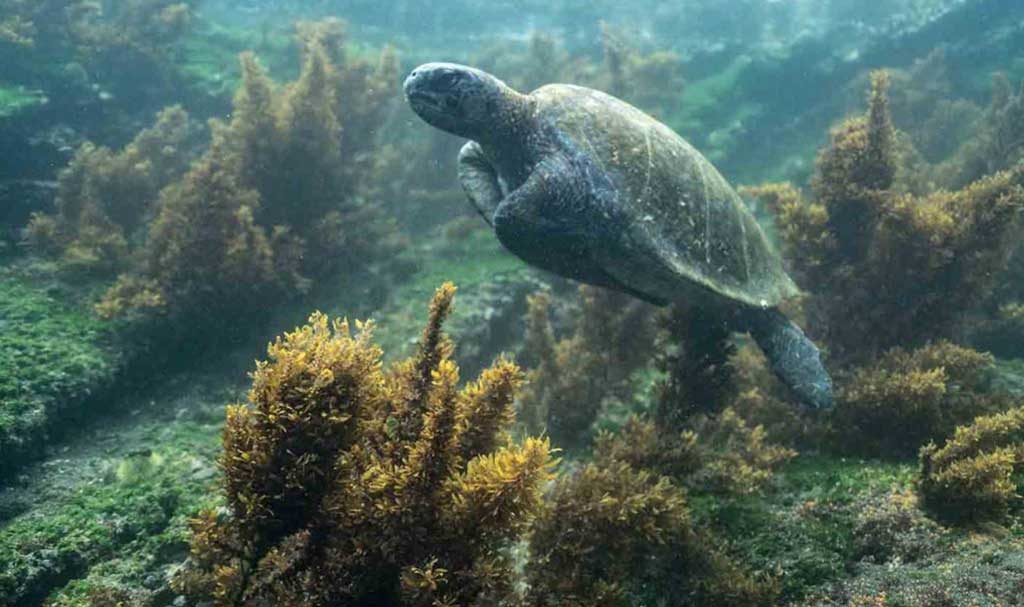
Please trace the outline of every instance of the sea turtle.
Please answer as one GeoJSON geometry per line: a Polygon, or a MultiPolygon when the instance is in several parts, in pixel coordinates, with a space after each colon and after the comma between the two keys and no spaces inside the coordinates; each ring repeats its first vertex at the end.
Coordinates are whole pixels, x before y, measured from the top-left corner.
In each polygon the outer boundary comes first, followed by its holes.
{"type": "Polygon", "coordinates": [[[565,84],[548,84],[528,94],[519,93],[494,76],[470,67],[447,63],[429,63],[412,70],[403,87],[412,109],[429,125],[470,140],[459,153],[458,170],[463,189],[505,247],[530,264],[574,280],[624,291],[661,306],[679,301],[721,313],[735,331],[750,332],[765,353],[773,369],[804,403],[819,408],[832,405],[832,384],[815,345],[776,306],[799,292],[743,201],[707,159],[671,129],[628,103],[596,90],[565,84]]]}

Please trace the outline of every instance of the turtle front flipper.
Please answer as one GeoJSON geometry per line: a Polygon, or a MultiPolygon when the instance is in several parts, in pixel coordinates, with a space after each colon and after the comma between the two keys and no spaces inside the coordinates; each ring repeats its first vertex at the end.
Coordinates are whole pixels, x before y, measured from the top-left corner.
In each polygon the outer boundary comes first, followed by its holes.
{"type": "Polygon", "coordinates": [[[498,239],[508,250],[531,265],[568,278],[595,285],[616,288],[605,271],[595,260],[594,249],[602,240],[596,235],[586,193],[579,188],[576,172],[567,159],[559,155],[552,155],[536,165],[526,181],[502,200],[494,213],[493,224],[498,239]]]}
{"type": "Polygon", "coordinates": [[[668,301],[634,288],[613,276],[603,262],[614,245],[619,223],[614,210],[613,191],[609,188],[593,188],[593,182],[600,173],[594,167],[562,154],[553,154],[537,165],[524,183],[500,202],[493,219],[493,226],[500,242],[510,251],[531,265],[580,282],[624,292],[655,305],[665,305],[668,301]]]}
{"type": "Polygon", "coordinates": [[[789,387],[801,402],[819,409],[832,407],[834,401],[832,381],[821,360],[819,350],[800,328],[775,308],[748,308],[743,315],[747,328],[766,356],[774,373],[789,387]]]}
{"type": "Polygon", "coordinates": [[[565,173],[570,168],[558,158],[550,158],[538,164],[525,182],[501,200],[495,211],[492,224],[499,240],[507,249],[531,265],[574,279],[587,281],[590,263],[589,240],[579,224],[564,212],[568,197],[572,195],[571,178],[565,173]]]}
{"type": "Polygon", "coordinates": [[[503,197],[496,173],[493,167],[484,155],[482,149],[478,143],[471,141],[462,146],[458,158],[458,175],[464,191],[471,202],[488,224],[493,225],[493,216],[503,197]]]}

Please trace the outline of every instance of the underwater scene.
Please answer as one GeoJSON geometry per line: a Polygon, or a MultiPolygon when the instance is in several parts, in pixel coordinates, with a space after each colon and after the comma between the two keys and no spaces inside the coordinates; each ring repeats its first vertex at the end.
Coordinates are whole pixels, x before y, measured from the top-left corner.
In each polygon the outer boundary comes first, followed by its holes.
{"type": "Polygon", "coordinates": [[[984,0],[0,0],[0,607],[1024,607],[1024,1],[984,0]]]}

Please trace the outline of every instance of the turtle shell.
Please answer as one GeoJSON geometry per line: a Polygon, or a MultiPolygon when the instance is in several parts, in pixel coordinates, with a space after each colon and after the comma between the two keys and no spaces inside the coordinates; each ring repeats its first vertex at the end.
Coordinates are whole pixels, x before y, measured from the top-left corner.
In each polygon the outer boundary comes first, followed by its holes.
{"type": "Polygon", "coordinates": [[[601,169],[610,182],[621,241],[617,249],[609,251],[600,264],[623,285],[669,302],[693,293],[680,293],[681,277],[716,294],[754,306],[774,306],[800,292],[783,268],[782,262],[744,202],[714,166],[700,152],[664,124],[627,103],[597,90],[555,83],[532,92],[536,118],[601,169]]]}

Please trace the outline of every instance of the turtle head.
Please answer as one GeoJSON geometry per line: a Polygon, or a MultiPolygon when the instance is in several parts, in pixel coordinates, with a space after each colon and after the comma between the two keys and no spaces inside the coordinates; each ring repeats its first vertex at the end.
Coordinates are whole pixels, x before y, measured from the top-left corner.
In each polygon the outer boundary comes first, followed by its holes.
{"type": "Polygon", "coordinates": [[[486,139],[504,119],[516,115],[515,106],[522,96],[496,77],[475,68],[451,63],[427,63],[414,69],[405,80],[404,89],[406,97],[413,111],[429,124],[437,128],[455,135],[476,140],[486,139]]]}

